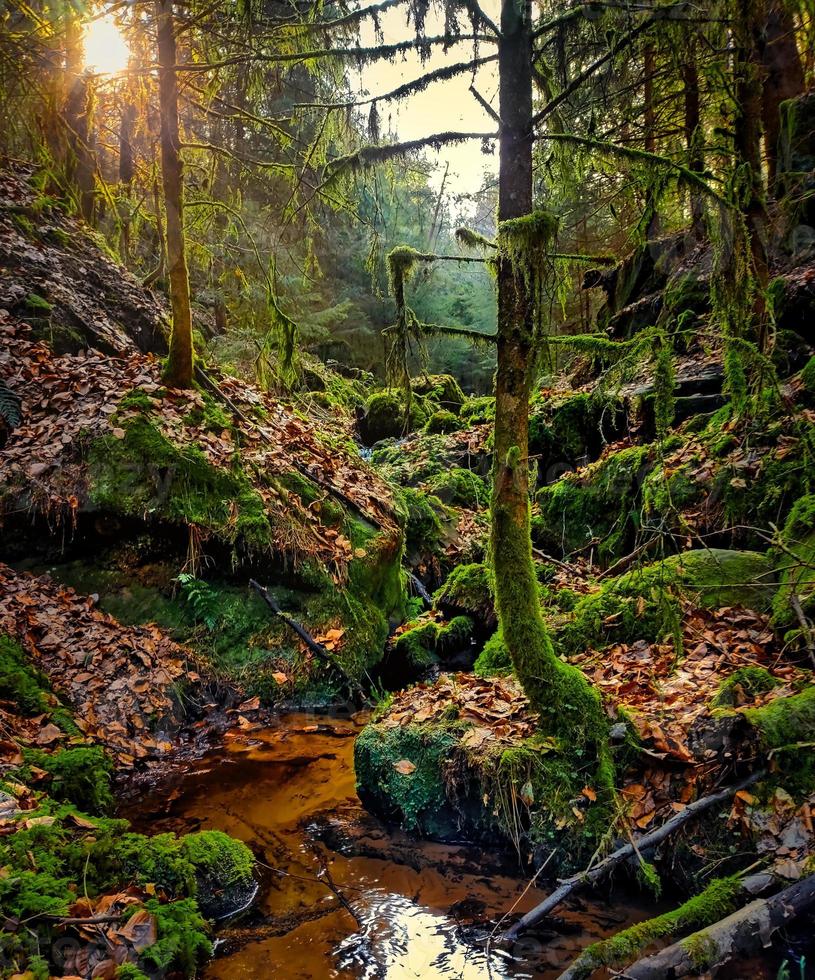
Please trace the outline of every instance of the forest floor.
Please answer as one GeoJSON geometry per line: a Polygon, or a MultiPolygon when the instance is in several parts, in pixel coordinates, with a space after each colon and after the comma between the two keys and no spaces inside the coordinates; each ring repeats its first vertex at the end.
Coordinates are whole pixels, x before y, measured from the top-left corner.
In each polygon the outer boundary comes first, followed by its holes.
{"type": "MultiPolygon", "coordinates": [[[[261,884],[262,917],[229,926],[236,946],[310,929],[322,898],[345,919],[332,942],[347,940],[350,894],[326,886],[335,859],[354,889],[376,868],[383,894],[406,900],[411,882],[431,896],[415,913],[444,909],[444,942],[456,948],[462,871],[453,855],[463,839],[496,855],[497,900],[478,878],[480,944],[533,876],[545,867],[553,878],[584,867],[599,853],[654,830],[717,789],[765,774],[663,846],[627,862],[622,878],[644,894],[698,895],[760,869],[779,885],[809,880],[815,849],[815,700],[812,696],[815,506],[809,498],[815,379],[788,364],[780,401],[748,420],[734,416],[723,398],[720,359],[701,347],[684,352],[677,365],[675,430],[660,440],[653,430],[653,376],[638,368],[604,392],[585,360],[543,383],[534,397],[529,437],[537,466],[531,525],[541,605],[558,650],[598,688],[606,705],[618,788],[613,807],[526,703],[499,633],[486,555],[493,400],[466,396],[449,376],[417,378],[407,434],[402,394],[306,360],[301,391],[273,393],[208,366],[193,393],[168,392],[160,383],[163,305],[114,264],[61,208],[36,202],[23,174],[1,178],[0,381],[22,401],[0,449],[0,895],[3,975],[143,978],[194,974],[211,953],[212,922],[245,907],[261,884]],[[271,774],[262,791],[300,816],[283,827],[256,819],[258,768],[237,766],[226,781],[252,819],[220,797],[211,820],[190,810],[234,755],[253,751],[271,774]],[[396,867],[443,854],[457,899],[444,904],[444,876],[394,884],[396,867]],[[266,865],[308,878],[309,901],[275,890],[266,865]],[[325,847],[305,866],[287,862],[317,841],[325,847]],[[373,864],[342,863],[355,839],[373,864]],[[294,707],[320,710],[317,719],[275,714],[294,707]],[[52,951],[65,938],[73,951],[57,965],[52,951]],[[324,713],[342,707],[351,720],[335,726],[324,713]],[[353,789],[384,822],[362,815],[353,789]],[[150,818],[138,818],[141,798],[150,792],[150,818]],[[268,586],[274,609],[248,584],[268,586]],[[120,801],[133,825],[113,816],[120,801]],[[307,781],[325,763],[318,789],[307,781]]],[[[613,924],[593,905],[580,940],[554,965],[535,961],[536,976],[556,976],[583,947],[646,915],[642,907],[613,924]]],[[[629,962],[654,942],[710,924],[710,913],[647,932],[608,963],[629,962]]],[[[556,946],[562,922],[549,917],[537,934],[556,946]]],[[[373,944],[384,900],[359,932],[373,944]]],[[[335,947],[319,946],[320,964],[334,963],[335,947]]],[[[345,976],[359,976],[352,955],[345,976]]]]}

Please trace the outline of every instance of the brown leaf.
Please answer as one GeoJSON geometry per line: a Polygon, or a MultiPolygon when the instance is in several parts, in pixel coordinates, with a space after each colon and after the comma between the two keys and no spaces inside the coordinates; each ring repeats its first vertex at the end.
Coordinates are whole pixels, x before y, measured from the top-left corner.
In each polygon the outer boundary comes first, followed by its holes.
{"type": "Polygon", "coordinates": [[[396,771],[405,776],[410,775],[416,770],[416,765],[409,760],[403,759],[393,763],[393,767],[396,771]]]}

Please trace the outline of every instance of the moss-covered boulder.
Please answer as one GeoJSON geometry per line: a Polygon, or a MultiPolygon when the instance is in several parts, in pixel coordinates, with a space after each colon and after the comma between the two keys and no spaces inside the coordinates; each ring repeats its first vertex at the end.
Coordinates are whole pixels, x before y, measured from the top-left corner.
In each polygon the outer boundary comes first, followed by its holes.
{"type": "Polygon", "coordinates": [[[412,673],[414,677],[423,670],[435,664],[444,662],[468,649],[472,645],[474,634],[474,623],[468,616],[458,615],[446,623],[439,623],[433,620],[426,620],[410,626],[399,635],[393,645],[393,654],[396,660],[405,666],[408,674],[412,673]]]}
{"type": "Polygon", "coordinates": [[[490,493],[487,483],[482,477],[470,470],[459,467],[453,467],[430,478],[427,489],[444,503],[472,510],[484,509],[488,505],[490,493]]]}
{"type": "Polygon", "coordinates": [[[780,575],[780,585],[773,603],[773,625],[779,629],[792,632],[791,641],[802,629],[796,604],[803,615],[811,619],[815,613],[815,495],[805,495],[795,503],[781,532],[778,545],[771,553],[780,575]]]}
{"type": "Polygon", "coordinates": [[[411,385],[414,392],[418,395],[427,398],[436,403],[441,408],[457,415],[465,401],[465,397],[456,379],[447,373],[443,375],[423,375],[412,380],[411,385]]]}
{"type": "Polygon", "coordinates": [[[446,409],[442,409],[433,413],[425,424],[424,431],[429,434],[443,433],[448,433],[456,431],[462,427],[460,421],[455,414],[446,409]]]}
{"type": "Polygon", "coordinates": [[[417,397],[411,398],[409,410],[404,394],[393,389],[388,389],[371,394],[365,404],[364,409],[358,421],[358,430],[362,442],[369,446],[389,438],[397,438],[422,427],[427,421],[428,416],[423,402],[417,397]]]}
{"type": "Polygon", "coordinates": [[[411,487],[403,487],[399,495],[405,511],[405,546],[407,554],[417,557],[436,553],[441,545],[444,533],[443,517],[446,509],[438,497],[411,487]]]}
{"type": "Polygon", "coordinates": [[[486,642],[474,665],[474,673],[479,677],[504,676],[512,673],[512,664],[510,654],[504,642],[503,637],[499,628],[486,642]]]}
{"type": "Polygon", "coordinates": [[[653,467],[653,446],[632,446],[618,451],[574,473],[568,473],[555,483],[541,488],[536,495],[537,508],[532,518],[533,536],[544,549],[567,555],[596,542],[595,559],[603,564],[625,553],[640,523],[641,484],[645,476],[653,467]]]}
{"type": "Polygon", "coordinates": [[[447,615],[465,614],[474,618],[482,628],[488,631],[493,630],[497,624],[493,588],[489,571],[483,562],[456,566],[451,572],[442,586],[434,593],[434,605],[447,615]]]}
{"type": "Polygon", "coordinates": [[[718,549],[706,549],[682,553],[631,571],[604,583],[600,590],[581,599],[576,604],[570,620],[557,628],[556,644],[561,652],[572,655],[590,647],[599,648],[611,642],[657,641],[672,635],[678,645],[681,641],[680,600],[686,597],[704,609],[738,605],[764,613],[770,609],[777,585],[772,562],[765,554],[718,549]]]}
{"type": "Polygon", "coordinates": [[[619,437],[626,415],[621,400],[602,399],[580,392],[567,397],[537,396],[532,401],[529,423],[529,452],[537,461],[539,481],[548,484],[561,475],[565,468],[576,466],[579,462],[598,458],[604,444],[619,437]]]}

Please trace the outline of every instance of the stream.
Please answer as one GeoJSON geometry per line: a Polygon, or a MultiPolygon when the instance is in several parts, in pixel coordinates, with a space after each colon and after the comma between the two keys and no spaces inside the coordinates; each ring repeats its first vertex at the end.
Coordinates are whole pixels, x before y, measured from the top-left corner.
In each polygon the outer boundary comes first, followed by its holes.
{"type": "Polygon", "coordinates": [[[310,714],[281,715],[273,727],[256,725],[228,733],[224,744],[123,812],[138,829],[150,833],[218,828],[248,843],[259,860],[261,888],[252,910],[220,926],[216,956],[201,975],[209,980],[264,977],[353,980],[447,977],[465,980],[555,977],[584,946],[654,912],[653,901],[602,902],[602,895],[586,896],[560,914],[556,930],[519,943],[510,951],[491,949],[489,971],[483,945],[496,920],[523,894],[516,911],[523,912],[546,894],[532,887],[523,895],[528,882],[513,855],[496,854],[471,845],[450,845],[417,840],[380,823],[362,808],[355,794],[353,743],[362,719],[310,714]],[[337,890],[353,909],[353,916],[326,884],[315,877],[326,867],[337,890]]]}

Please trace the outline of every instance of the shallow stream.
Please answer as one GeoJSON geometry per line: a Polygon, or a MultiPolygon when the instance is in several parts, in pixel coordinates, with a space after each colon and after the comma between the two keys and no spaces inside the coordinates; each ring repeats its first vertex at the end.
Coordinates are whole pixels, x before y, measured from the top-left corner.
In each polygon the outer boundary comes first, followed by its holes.
{"type": "Polygon", "coordinates": [[[524,912],[546,894],[533,888],[524,893],[528,880],[512,855],[498,855],[473,846],[445,845],[419,841],[385,826],[364,811],[355,794],[352,741],[360,728],[356,721],[323,715],[283,715],[274,728],[245,729],[229,734],[224,745],[126,812],[140,831],[221,829],[249,843],[262,863],[259,899],[251,912],[221,928],[217,955],[202,975],[210,980],[275,977],[281,980],[334,978],[357,980],[423,978],[555,978],[583,946],[653,912],[653,904],[581,899],[578,905],[564,911],[552,932],[518,944],[511,952],[491,949],[488,970],[484,944],[496,920],[520,898],[515,910],[524,912]],[[326,868],[336,889],[353,911],[347,910],[330,886],[316,877],[326,868]]]}

